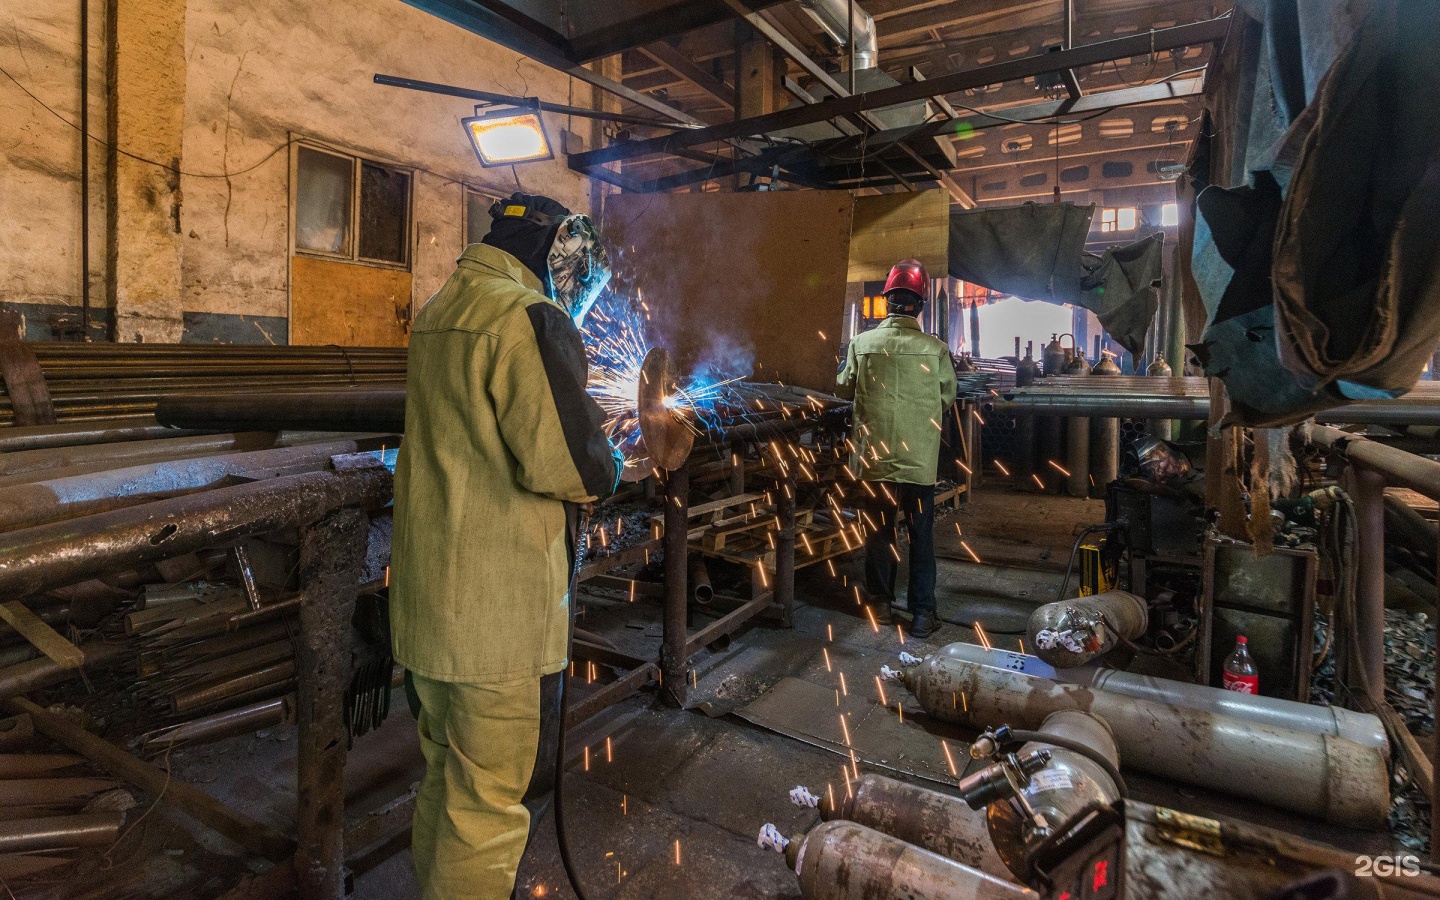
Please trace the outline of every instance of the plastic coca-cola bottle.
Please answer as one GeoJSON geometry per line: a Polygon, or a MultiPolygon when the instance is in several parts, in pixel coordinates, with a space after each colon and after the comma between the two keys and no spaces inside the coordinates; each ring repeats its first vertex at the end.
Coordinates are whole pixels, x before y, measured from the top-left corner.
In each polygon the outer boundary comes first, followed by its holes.
{"type": "Polygon", "coordinates": [[[1223,687],[1228,690],[1248,694],[1258,694],[1258,674],[1248,651],[1246,636],[1237,636],[1236,646],[1226,659],[1223,668],[1223,687]]]}

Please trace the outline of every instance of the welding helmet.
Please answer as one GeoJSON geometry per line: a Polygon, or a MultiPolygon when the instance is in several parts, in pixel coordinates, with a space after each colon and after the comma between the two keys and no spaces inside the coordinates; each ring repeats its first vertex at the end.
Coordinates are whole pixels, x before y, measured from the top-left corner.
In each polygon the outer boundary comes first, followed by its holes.
{"type": "Polygon", "coordinates": [[[495,201],[490,210],[492,225],[483,242],[513,255],[543,282],[547,294],[564,308],[578,328],[610,278],[611,272],[608,256],[589,216],[572,214],[568,208],[551,198],[517,192],[508,198],[495,201]]]}
{"type": "Polygon", "coordinates": [[[887,299],[889,307],[899,313],[910,315],[917,315],[923,307],[929,291],[930,281],[923,265],[916,259],[907,259],[895,264],[890,271],[885,283],[883,293],[887,299]]]}

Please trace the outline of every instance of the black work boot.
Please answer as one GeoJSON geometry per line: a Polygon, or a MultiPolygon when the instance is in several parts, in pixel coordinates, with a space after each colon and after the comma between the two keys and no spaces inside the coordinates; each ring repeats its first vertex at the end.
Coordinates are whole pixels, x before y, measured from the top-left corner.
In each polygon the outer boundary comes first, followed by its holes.
{"type": "Polygon", "coordinates": [[[939,630],[939,624],[934,614],[922,611],[914,615],[908,631],[912,637],[920,639],[927,638],[939,630]]]}

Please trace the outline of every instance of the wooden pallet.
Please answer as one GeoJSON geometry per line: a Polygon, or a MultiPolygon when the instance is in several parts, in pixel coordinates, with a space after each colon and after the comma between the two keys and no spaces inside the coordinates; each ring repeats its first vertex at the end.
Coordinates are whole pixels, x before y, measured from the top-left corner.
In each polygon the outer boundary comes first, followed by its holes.
{"type": "MultiPolygon", "coordinates": [[[[771,507],[758,507],[755,515],[748,514],[714,521],[701,535],[701,546],[704,551],[714,553],[724,549],[734,539],[744,536],[754,537],[753,532],[766,530],[773,527],[776,521],[776,511],[771,507]]],[[[796,511],[796,526],[809,526],[813,520],[813,510],[805,509],[796,511]]]]}
{"type": "MultiPolygon", "coordinates": [[[[729,561],[748,567],[762,566],[769,574],[775,572],[775,551],[772,547],[770,538],[763,532],[758,534],[751,530],[731,533],[719,546],[707,546],[705,539],[691,543],[690,550],[704,555],[729,561]]],[[[802,525],[797,512],[796,570],[804,568],[859,549],[852,539],[848,546],[838,533],[830,528],[820,527],[807,520],[802,525]]],[[[773,517],[763,520],[761,524],[767,525],[774,521],[773,517]]]]}

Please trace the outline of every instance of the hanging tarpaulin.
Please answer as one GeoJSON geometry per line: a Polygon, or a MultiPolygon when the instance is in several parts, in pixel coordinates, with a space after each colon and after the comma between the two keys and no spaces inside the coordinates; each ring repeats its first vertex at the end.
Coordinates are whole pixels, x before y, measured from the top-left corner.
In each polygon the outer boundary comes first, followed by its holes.
{"type": "Polygon", "coordinates": [[[1434,111],[1440,92],[1440,69],[1433,57],[1440,40],[1440,19],[1433,0],[1379,0],[1347,49],[1322,80],[1309,113],[1312,120],[1287,191],[1275,240],[1274,278],[1279,353],[1284,366],[1353,399],[1401,395],[1415,384],[1440,341],[1440,138],[1440,119],[1434,111]]]}
{"type": "Polygon", "coordinates": [[[1085,273],[1081,281],[1080,305],[1095,313],[1106,333],[1137,358],[1143,355],[1146,335],[1159,307],[1159,290],[1162,274],[1163,233],[1157,233],[1140,241],[1122,247],[1107,249],[1102,255],[1084,254],[1080,262],[1085,273]]]}
{"type": "Polygon", "coordinates": [[[950,213],[949,272],[955,278],[1025,299],[1074,304],[1080,300],[1081,259],[1094,206],[1078,207],[1071,204],[1026,204],[1014,207],[957,211],[950,213]]]}
{"type": "Polygon", "coordinates": [[[1092,310],[1113,339],[1137,356],[1143,354],[1146,331],[1157,310],[1163,236],[1158,234],[1127,246],[1109,250],[1098,256],[1083,252],[1095,207],[1067,204],[1027,204],[1023,206],[951,212],[950,221],[949,272],[960,280],[1024,299],[1076,305],[1092,310]]]}

